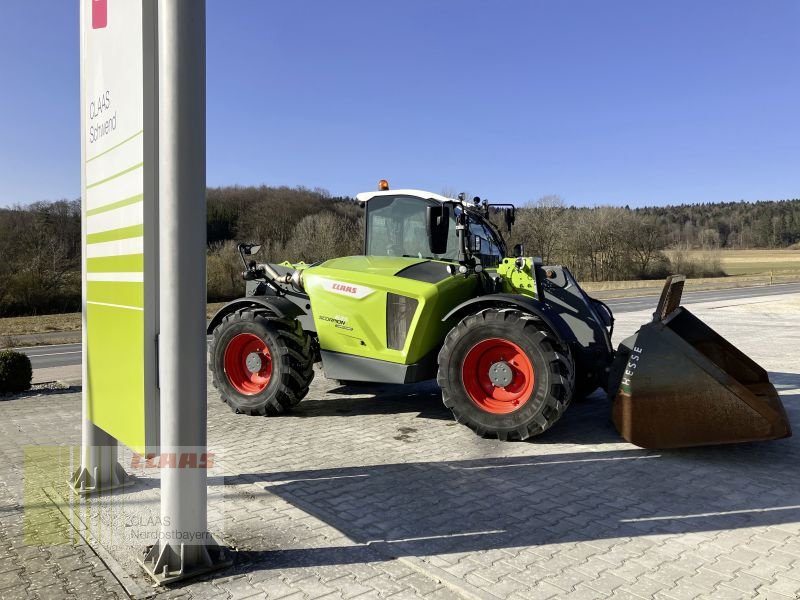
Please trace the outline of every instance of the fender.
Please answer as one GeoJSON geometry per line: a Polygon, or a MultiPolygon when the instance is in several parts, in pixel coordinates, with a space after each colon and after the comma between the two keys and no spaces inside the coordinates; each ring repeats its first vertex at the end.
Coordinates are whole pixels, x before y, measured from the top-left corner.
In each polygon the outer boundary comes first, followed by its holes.
{"type": "Polygon", "coordinates": [[[289,300],[280,296],[252,296],[245,298],[241,298],[230,302],[218,310],[209,323],[207,329],[207,334],[212,334],[214,329],[221,323],[225,316],[240,309],[248,307],[265,307],[281,318],[297,319],[301,317],[306,316],[306,312],[289,300]]]}
{"type": "Polygon", "coordinates": [[[459,322],[464,316],[485,308],[501,306],[506,307],[516,307],[539,317],[558,338],[562,342],[569,344],[577,344],[578,340],[573,332],[561,316],[546,304],[533,298],[518,294],[498,293],[476,297],[461,303],[444,316],[443,321],[454,319],[459,322]]]}

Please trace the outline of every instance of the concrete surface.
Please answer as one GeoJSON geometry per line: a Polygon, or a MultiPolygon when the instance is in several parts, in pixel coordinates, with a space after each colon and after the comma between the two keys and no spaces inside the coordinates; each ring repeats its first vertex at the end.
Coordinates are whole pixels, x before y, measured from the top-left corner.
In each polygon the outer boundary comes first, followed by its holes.
{"type": "Polygon", "coordinates": [[[57,382],[67,387],[80,386],[82,382],[82,377],[81,364],[75,365],[51,367],[34,369],[32,381],[33,385],[45,383],[57,382]]]}
{"type": "MultiPolygon", "coordinates": [[[[608,420],[608,403],[600,395],[573,406],[553,429],[533,442],[509,443],[481,439],[451,420],[434,385],[342,389],[318,377],[307,397],[290,416],[265,419],[232,414],[213,391],[209,395],[209,448],[221,459],[210,481],[210,530],[238,549],[236,565],[221,575],[170,589],[151,589],[135,562],[137,543],[115,543],[131,529],[157,530],[149,520],[158,507],[157,477],[144,470],[135,486],[81,508],[102,561],[71,529],[49,500],[53,494],[69,500],[60,473],[55,476],[47,460],[30,458],[45,445],[79,443],[80,394],[71,392],[22,397],[0,403],[0,598],[125,598],[126,589],[139,596],[202,598],[580,598],[776,598],[797,598],[800,593],[800,485],[797,481],[800,438],[713,448],[654,452],[642,450],[622,441],[608,420]],[[48,545],[48,536],[76,543],[48,545]],[[114,505],[125,518],[108,520],[114,505]]],[[[800,294],[695,305],[691,310],[770,371],[796,431],[800,425],[800,294]]],[[[618,314],[616,341],[635,330],[652,312],[648,310],[618,314]]],[[[131,470],[130,453],[121,460],[131,470]]]]}

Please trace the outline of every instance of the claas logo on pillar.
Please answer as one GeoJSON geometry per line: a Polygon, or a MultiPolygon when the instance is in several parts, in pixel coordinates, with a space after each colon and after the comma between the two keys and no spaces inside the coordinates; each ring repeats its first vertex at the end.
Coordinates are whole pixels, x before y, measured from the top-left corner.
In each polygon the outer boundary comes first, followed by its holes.
{"type": "Polygon", "coordinates": [[[107,25],[107,4],[108,0],[91,0],[92,12],[92,28],[95,29],[105,28],[107,25]]]}

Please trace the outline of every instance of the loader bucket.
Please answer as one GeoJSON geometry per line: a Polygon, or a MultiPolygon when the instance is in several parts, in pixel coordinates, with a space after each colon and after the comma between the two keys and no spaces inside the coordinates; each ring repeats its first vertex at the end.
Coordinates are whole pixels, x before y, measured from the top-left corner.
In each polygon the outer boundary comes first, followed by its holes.
{"type": "Polygon", "coordinates": [[[777,439],[791,436],[791,430],[784,408],[765,370],[679,304],[684,279],[681,275],[668,278],[653,321],[641,327],[638,332],[620,344],[612,369],[609,390],[617,389],[612,404],[612,419],[620,434],[628,441],[645,448],[672,448],[777,439]]]}

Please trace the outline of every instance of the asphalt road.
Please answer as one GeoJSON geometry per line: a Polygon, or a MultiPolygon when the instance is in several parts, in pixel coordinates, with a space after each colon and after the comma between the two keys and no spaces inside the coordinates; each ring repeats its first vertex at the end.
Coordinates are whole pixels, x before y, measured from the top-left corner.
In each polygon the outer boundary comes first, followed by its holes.
{"type": "MultiPolygon", "coordinates": [[[[681,304],[690,305],[694,303],[744,299],[794,293],[800,293],[800,283],[790,283],[755,287],[692,292],[684,292],[681,304]]],[[[645,296],[638,297],[603,300],[616,313],[632,312],[651,308],[655,310],[659,296],[645,296]]]]}
{"type": "MultiPolygon", "coordinates": [[[[768,296],[791,293],[800,293],[800,282],[789,284],[779,284],[767,287],[739,288],[721,290],[694,292],[688,292],[683,295],[682,305],[690,305],[694,303],[730,300],[768,296]]],[[[81,344],[66,344],[62,345],[41,346],[19,349],[30,357],[34,369],[77,365],[81,364],[81,344]]],[[[654,310],[657,302],[657,296],[640,297],[617,299],[610,299],[605,301],[615,314],[650,309],[654,310]]]]}
{"type": "Polygon", "coordinates": [[[77,365],[81,365],[81,344],[66,344],[62,345],[53,345],[24,348],[18,348],[30,357],[33,370],[54,367],[77,365]]]}

